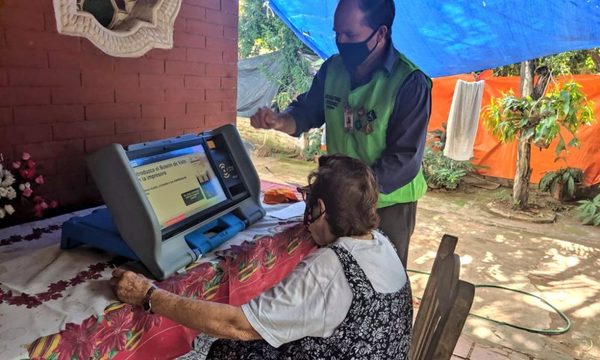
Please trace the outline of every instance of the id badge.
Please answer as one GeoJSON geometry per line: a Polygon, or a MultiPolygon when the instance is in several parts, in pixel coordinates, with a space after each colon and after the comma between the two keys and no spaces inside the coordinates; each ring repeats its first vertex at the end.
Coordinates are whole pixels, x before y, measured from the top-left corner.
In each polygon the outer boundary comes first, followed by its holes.
{"type": "Polygon", "coordinates": [[[344,107],[344,129],[348,132],[350,132],[354,130],[354,116],[352,108],[347,104],[344,107]]]}

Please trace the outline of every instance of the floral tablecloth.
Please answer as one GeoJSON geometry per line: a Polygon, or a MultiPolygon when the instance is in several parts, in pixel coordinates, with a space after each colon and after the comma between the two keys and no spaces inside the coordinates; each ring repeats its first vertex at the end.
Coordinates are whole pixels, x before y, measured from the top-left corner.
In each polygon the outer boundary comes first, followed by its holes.
{"type": "MultiPolygon", "coordinates": [[[[143,359],[169,359],[187,353],[197,332],[174,323],[168,319],[155,315],[151,315],[116,300],[107,284],[114,266],[136,266],[122,258],[90,248],[77,248],[66,251],[60,249],[61,224],[72,216],[86,215],[95,209],[87,210],[0,230],[0,359],[143,359]]],[[[185,272],[179,273],[162,282],[157,286],[185,296],[237,305],[242,304],[284,278],[314,246],[307,233],[297,220],[282,221],[268,215],[271,211],[280,209],[286,205],[266,206],[267,216],[229,241],[211,254],[188,266],[185,272]]],[[[263,182],[263,190],[279,185],[263,182]]]]}

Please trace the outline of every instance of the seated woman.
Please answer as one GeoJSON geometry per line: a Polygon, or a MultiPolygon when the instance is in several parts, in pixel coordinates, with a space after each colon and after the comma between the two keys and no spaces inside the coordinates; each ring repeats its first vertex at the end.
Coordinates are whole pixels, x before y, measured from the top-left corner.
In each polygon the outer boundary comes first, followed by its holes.
{"type": "Polygon", "coordinates": [[[407,359],[410,340],[412,317],[412,303],[410,286],[401,262],[389,240],[376,229],[379,220],[376,210],[378,191],[374,177],[370,169],[360,161],[341,155],[320,157],[318,169],[309,175],[309,186],[300,189],[306,203],[304,222],[319,248],[310,254],[281,282],[241,307],[186,298],[158,289],[148,292],[152,285],[148,279],[134,273],[120,269],[115,270],[111,281],[120,300],[135,305],[141,305],[149,300],[153,312],[217,338],[210,348],[207,358],[218,359],[350,359],[407,359]]]}

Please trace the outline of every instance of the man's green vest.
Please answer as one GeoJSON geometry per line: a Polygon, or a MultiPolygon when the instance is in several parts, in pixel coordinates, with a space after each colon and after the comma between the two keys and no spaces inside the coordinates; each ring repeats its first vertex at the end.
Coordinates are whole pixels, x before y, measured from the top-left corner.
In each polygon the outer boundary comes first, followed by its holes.
{"type": "MultiPolygon", "coordinates": [[[[352,90],[350,77],[340,57],[335,55],[328,63],[325,84],[325,97],[324,102],[326,126],[326,138],[327,152],[331,154],[340,153],[360,160],[370,166],[378,160],[386,147],[386,136],[389,119],[394,109],[396,95],[407,76],[418,68],[402,55],[396,51],[397,60],[391,73],[378,69],[369,82],[352,90]],[[349,123],[345,124],[344,113],[345,108],[353,114],[352,131],[347,130],[349,123]]],[[[400,203],[414,202],[424,195],[428,186],[420,169],[417,176],[409,183],[388,194],[381,193],[379,197],[378,209],[400,203]]]]}

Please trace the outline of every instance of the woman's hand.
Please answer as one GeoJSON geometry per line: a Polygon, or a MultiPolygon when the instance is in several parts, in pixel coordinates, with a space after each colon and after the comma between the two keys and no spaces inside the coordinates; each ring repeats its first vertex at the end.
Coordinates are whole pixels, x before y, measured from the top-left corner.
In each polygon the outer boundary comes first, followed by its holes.
{"type": "Polygon", "coordinates": [[[137,306],[141,306],[144,298],[148,290],[152,285],[151,281],[145,277],[136,273],[119,268],[118,268],[113,271],[111,280],[110,281],[111,286],[118,299],[126,303],[137,306]]]}

